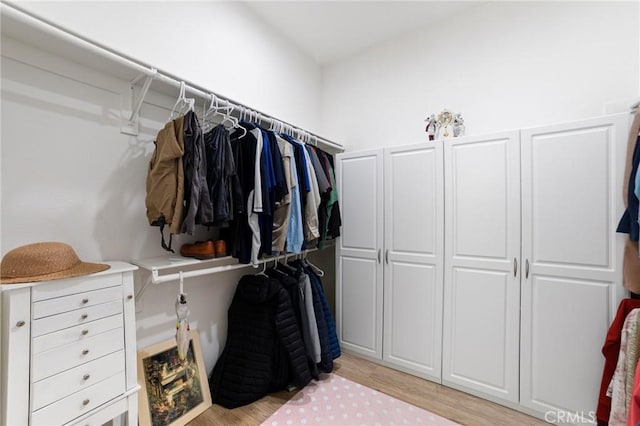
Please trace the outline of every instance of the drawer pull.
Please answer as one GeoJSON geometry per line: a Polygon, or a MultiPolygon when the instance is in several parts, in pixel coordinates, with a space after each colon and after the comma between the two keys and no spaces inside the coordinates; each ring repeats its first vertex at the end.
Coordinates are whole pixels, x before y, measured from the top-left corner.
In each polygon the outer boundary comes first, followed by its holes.
{"type": "Polygon", "coordinates": [[[85,381],[89,379],[90,378],[90,374],[85,374],[82,379],[85,381]]]}
{"type": "Polygon", "coordinates": [[[82,330],[81,334],[83,335],[87,335],[89,332],[89,330],[85,329],[83,330],[82,330]]]}
{"type": "Polygon", "coordinates": [[[81,317],[81,319],[84,320],[88,318],[88,314],[84,313],[86,314],[82,314],[81,317]]]}
{"type": "Polygon", "coordinates": [[[129,300],[133,299],[133,295],[128,295],[127,298],[129,300]]]}
{"type": "Polygon", "coordinates": [[[82,355],[87,355],[89,353],[89,349],[85,349],[82,351],[82,355]]]}
{"type": "Polygon", "coordinates": [[[88,399],[86,399],[82,401],[82,405],[85,406],[89,404],[90,402],[90,400],[88,399]]]}
{"type": "Polygon", "coordinates": [[[25,321],[21,320],[17,322],[16,325],[18,327],[22,327],[26,324],[25,321]]]}
{"type": "Polygon", "coordinates": [[[89,300],[88,298],[84,298],[83,300],[82,298],[82,304],[86,304],[90,301],[89,300]]]}

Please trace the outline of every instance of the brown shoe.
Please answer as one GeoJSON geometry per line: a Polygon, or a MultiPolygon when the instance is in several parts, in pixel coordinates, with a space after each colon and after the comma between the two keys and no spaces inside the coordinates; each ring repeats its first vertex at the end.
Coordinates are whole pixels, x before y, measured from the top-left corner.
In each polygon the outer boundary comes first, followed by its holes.
{"type": "Polygon", "coordinates": [[[227,256],[226,243],[224,240],[218,240],[214,242],[215,250],[215,258],[227,256]]]}
{"type": "Polygon", "coordinates": [[[214,258],[215,254],[214,242],[210,240],[203,242],[197,242],[193,244],[183,244],[180,250],[180,254],[185,257],[192,257],[200,260],[214,258]]]}

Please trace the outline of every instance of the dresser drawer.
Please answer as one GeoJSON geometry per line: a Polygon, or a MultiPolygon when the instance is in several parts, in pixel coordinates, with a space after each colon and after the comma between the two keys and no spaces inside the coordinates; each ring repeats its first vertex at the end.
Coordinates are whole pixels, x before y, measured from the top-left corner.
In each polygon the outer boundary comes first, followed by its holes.
{"type": "Polygon", "coordinates": [[[43,407],[74,393],[100,382],[125,370],[125,366],[124,351],[119,351],[39,381],[34,383],[32,387],[32,410],[37,410],[43,407]]]}
{"type": "Polygon", "coordinates": [[[43,352],[32,357],[32,382],[36,382],[45,378],[117,351],[124,349],[124,336],[122,327],[92,337],[85,340],[72,343],[58,348],[43,352]]]}
{"type": "MultiPolygon", "coordinates": [[[[128,402],[127,398],[121,398],[110,402],[105,406],[103,406],[93,414],[87,417],[75,419],[73,423],[69,423],[64,426],[101,426],[112,420],[121,416],[129,410],[128,402]]],[[[109,424],[121,424],[119,423],[113,422],[109,424]]],[[[129,426],[137,426],[137,422],[136,424],[129,426]]]]}
{"type": "Polygon", "coordinates": [[[78,293],[53,299],[35,302],[32,309],[33,315],[33,319],[37,319],[83,308],[101,304],[116,300],[122,300],[122,286],[115,286],[91,291],[78,293]]]}
{"type": "Polygon", "coordinates": [[[41,335],[61,330],[65,328],[87,323],[98,319],[123,313],[123,300],[118,300],[111,302],[67,312],[50,317],[37,319],[32,321],[32,326],[31,330],[33,338],[41,335]]]}
{"type": "Polygon", "coordinates": [[[33,412],[31,418],[31,426],[41,425],[45,426],[58,425],[62,425],[84,414],[89,412],[93,409],[122,394],[125,390],[125,372],[120,372],[114,376],[62,399],[39,410],[33,412]]]}
{"type": "Polygon", "coordinates": [[[55,332],[50,333],[33,338],[32,345],[32,352],[35,356],[40,353],[78,341],[82,341],[110,330],[123,327],[123,319],[122,315],[118,314],[77,326],[68,328],[55,332]]]}
{"type": "Polygon", "coordinates": [[[122,284],[122,278],[121,274],[114,274],[110,275],[93,277],[78,277],[69,279],[62,281],[48,282],[32,287],[32,298],[33,302],[37,302],[43,300],[61,297],[77,293],[85,292],[108,287],[118,286],[122,284]]]}

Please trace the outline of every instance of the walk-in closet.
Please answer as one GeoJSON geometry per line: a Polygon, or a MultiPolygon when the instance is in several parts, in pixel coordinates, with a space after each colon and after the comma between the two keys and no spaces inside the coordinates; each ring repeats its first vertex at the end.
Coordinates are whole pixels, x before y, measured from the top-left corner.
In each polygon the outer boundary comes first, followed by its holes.
{"type": "Polygon", "coordinates": [[[0,6],[0,426],[47,425],[473,425],[637,425],[640,420],[640,301],[639,206],[640,187],[640,5],[637,1],[517,2],[461,1],[127,1],[1,1],[0,6]]]}

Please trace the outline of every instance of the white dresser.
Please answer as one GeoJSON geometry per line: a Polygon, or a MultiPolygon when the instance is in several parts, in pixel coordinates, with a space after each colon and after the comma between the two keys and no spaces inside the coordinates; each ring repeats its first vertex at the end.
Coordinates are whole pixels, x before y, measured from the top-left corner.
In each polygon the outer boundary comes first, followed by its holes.
{"type": "Polygon", "coordinates": [[[133,272],[138,267],[122,262],[108,262],[111,267],[105,271],[80,277],[37,283],[0,285],[1,304],[0,350],[1,358],[0,381],[0,422],[1,426],[48,425],[101,425],[113,419],[116,424],[125,419],[128,425],[137,425],[137,393],[135,311],[133,272]]]}

